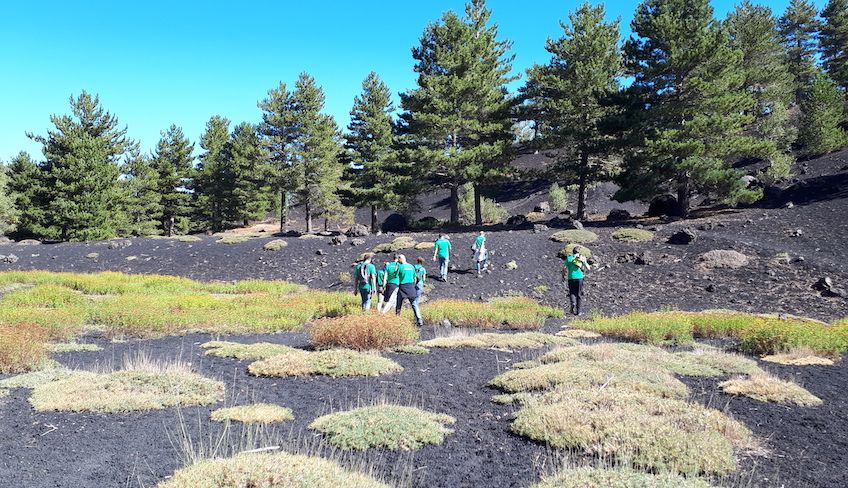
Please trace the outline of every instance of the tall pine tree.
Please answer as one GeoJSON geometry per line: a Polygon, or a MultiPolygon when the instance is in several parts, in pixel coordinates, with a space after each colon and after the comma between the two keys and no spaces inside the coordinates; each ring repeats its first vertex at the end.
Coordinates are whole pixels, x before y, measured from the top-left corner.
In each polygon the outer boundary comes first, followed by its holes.
{"type": "Polygon", "coordinates": [[[8,189],[14,199],[15,206],[18,210],[16,236],[30,238],[44,235],[45,216],[44,211],[47,205],[47,191],[43,182],[45,175],[39,166],[34,162],[29,154],[25,152],[21,152],[12,159],[9,166],[9,176],[8,189]]]}
{"type": "Polygon", "coordinates": [[[247,226],[250,220],[256,220],[264,218],[270,207],[270,188],[268,184],[268,170],[265,150],[254,125],[245,122],[236,126],[223,152],[223,159],[229,181],[225,181],[228,207],[224,213],[228,220],[239,222],[247,226]]]}
{"type": "Polygon", "coordinates": [[[743,130],[753,119],[749,114],[754,104],[752,97],[743,88],[746,73],[740,68],[741,52],[730,47],[727,35],[715,20],[708,0],[645,0],[638,8],[632,24],[633,35],[625,45],[627,66],[634,77],[630,92],[637,100],[638,110],[633,114],[634,128],[643,140],[626,158],[618,198],[649,198],[668,189],[676,192],[680,215],[688,216],[692,194],[711,193],[731,202],[756,198],[756,194],[743,188],[739,172],[730,167],[730,159],[744,155],[768,153],[770,144],[743,135],[743,130]]]}
{"type": "Polygon", "coordinates": [[[459,222],[459,190],[466,182],[473,182],[475,191],[475,220],[479,225],[482,221],[480,202],[480,186],[500,175],[509,161],[512,138],[512,109],[515,103],[505,86],[516,78],[510,74],[513,57],[509,53],[511,42],[498,39],[498,25],[489,25],[491,12],[487,9],[484,0],[473,0],[465,6],[465,19],[451,11],[444,14],[439,22],[427,26],[420,40],[420,45],[413,49],[413,57],[417,62],[415,70],[418,74],[417,88],[401,94],[402,107],[405,111],[401,116],[403,130],[415,148],[416,167],[421,178],[432,177],[437,185],[451,189],[451,223],[459,222]]]}
{"type": "Polygon", "coordinates": [[[47,136],[28,134],[30,138],[42,144],[45,160],[43,167],[46,193],[43,228],[39,229],[40,237],[65,240],[82,240],[105,239],[115,237],[119,218],[121,192],[119,181],[119,161],[133,145],[126,137],[126,128],[120,130],[116,117],[102,108],[98,97],[83,91],[79,96],[70,98],[72,115],[53,115],[50,120],[56,129],[48,130],[47,136]]]}
{"type": "Polygon", "coordinates": [[[820,42],[822,63],[825,70],[829,76],[844,93],[848,88],[848,0],[830,0],[821,13],[823,20],[819,38],[820,42]]]}
{"type": "Polygon", "coordinates": [[[162,213],[161,196],[159,192],[159,175],[150,159],[137,150],[131,151],[122,167],[124,195],[125,200],[123,205],[124,223],[121,235],[147,236],[159,234],[161,230],[161,221],[162,213]]]}
{"type": "Polygon", "coordinates": [[[200,146],[204,151],[199,157],[193,181],[194,199],[194,206],[196,210],[196,219],[202,222],[204,227],[216,232],[223,230],[229,204],[229,194],[228,189],[233,176],[229,171],[225,158],[225,149],[229,141],[229,129],[230,121],[223,117],[216,115],[207,121],[205,130],[200,139],[200,146]]]}
{"type": "Polygon", "coordinates": [[[613,140],[603,126],[614,110],[607,99],[620,88],[617,79],[623,67],[619,45],[619,22],[604,22],[605,13],[602,5],[594,7],[587,3],[569,14],[569,23],[561,23],[564,33],[561,38],[548,40],[546,49],[553,56],[548,64],[531,68],[528,72],[528,86],[523,90],[530,99],[530,104],[537,113],[535,117],[541,125],[541,139],[547,148],[557,149],[557,167],[560,176],[577,179],[579,187],[577,213],[579,219],[585,218],[585,197],[588,184],[606,176],[609,167],[607,159],[613,140]]]}
{"type": "Polygon", "coordinates": [[[794,79],[795,92],[794,97],[794,103],[799,102],[805,89],[811,84],[816,72],[816,65],[815,56],[818,48],[817,37],[820,26],[815,5],[809,0],[792,0],[778,22],[783,44],[787,52],[787,61],[788,69],[794,79]]]}
{"type": "Polygon", "coordinates": [[[9,233],[15,230],[18,218],[18,211],[15,205],[15,201],[10,191],[9,182],[8,169],[4,163],[0,160],[0,237],[4,236],[9,233]]]}
{"type": "Polygon", "coordinates": [[[802,114],[799,138],[799,143],[807,156],[816,156],[830,152],[845,146],[848,141],[841,125],[845,115],[844,110],[843,97],[832,80],[825,74],[819,71],[801,101],[802,114]]]}
{"type": "Polygon", "coordinates": [[[398,154],[394,149],[392,114],[395,109],[391,99],[390,91],[375,72],[371,72],[362,83],[362,93],[355,97],[345,145],[347,159],[353,165],[347,170],[351,185],[350,190],[352,203],[357,206],[370,208],[372,232],[378,232],[377,209],[398,208],[403,204],[402,187],[408,179],[400,167],[398,154]]]}
{"type": "Polygon", "coordinates": [[[161,229],[164,235],[170,236],[188,230],[190,225],[191,205],[191,196],[188,190],[194,159],[192,155],[194,144],[189,142],[181,129],[175,125],[171,125],[167,130],[161,133],[161,138],[152,156],[153,166],[158,175],[158,192],[160,197],[161,213],[161,229]]]}
{"type": "Polygon", "coordinates": [[[293,99],[285,84],[280,82],[279,86],[268,91],[267,97],[256,104],[262,111],[262,122],[259,127],[259,131],[265,144],[276,188],[279,194],[280,218],[280,231],[284,233],[287,225],[290,193],[294,190],[293,180],[293,159],[292,146],[294,130],[293,109],[293,99]]]}

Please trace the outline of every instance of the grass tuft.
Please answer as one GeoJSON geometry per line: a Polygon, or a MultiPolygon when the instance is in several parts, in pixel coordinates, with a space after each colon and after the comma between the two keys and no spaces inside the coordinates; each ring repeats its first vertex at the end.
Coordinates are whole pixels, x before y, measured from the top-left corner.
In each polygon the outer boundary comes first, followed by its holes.
{"type": "Polygon", "coordinates": [[[435,348],[484,348],[507,349],[537,348],[552,344],[565,345],[573,345],[577,343],[573,340],[561,338],[548,334],[533,332],[505,333],[491,333],[469,334],[460,330],[444,337],[439,337],[419,343],[421,346],[435,348]]]}
{"type": "Polygon", "coordinates": [[[585,244],[594,242],[598,240],[598,235],[593,232],[586,230],[571,229],[557,232],[551,235],[550,239],[556,242],[568,242],[580,244],[585,244]]]}
{"type": "Polygon", "coordinates": [[[618,241],[627,242],[645,242],[653,240],[654,236],[653,232],[647,230],[635,228],[624,228],[616,231],[612,234],[612,238],[618,241]]]}
{"type": "Polygon", "coordinates": [[[809,348],[802,347],[794,349],[785,353],[763,356],[760,360],[779,364],[797,366],[820,365],[828,366],[835,364],[832,359],[820,356],[814,351],[809,348]]]}
{"type": "Polygon", "coordinates": [[[764,402],[788,403],[803,406],[818,406],[824,402],[802,387],[793,382],[784,380],[766,373],[761,373],[745,378],[735,378],[722,382],[718,385],[726,393],[733,395],[746,396],[764,402]]]}
{"type": "Polygon", "coordinates": [[[263,359],[296,351],[297,349],[284,345],[271,343],[258,343],[248,344],[224,341],[209,341],[200,346],[206,350],[205,355],[228,358],[235,358],[241,360],[254,360],[263,359]]]}
{"type": "Polygon", "coordinates": [[[592,251],[588,248],[582,245],[575,243],[569,243],[560,250],[557,255],[561,259],[566,259],[568,256],[573,255],[575,248],[579,249],[580,254],[587,258],[591,258],[593,255],[592,251]]]}
{"type": "Polygon", "coordinates": [[[391,348],[390,352],[400,353],[421,355],[430,353],[430,350],[428,348],[417,345],[404,345],[391,348]]]}
{"type": "Polygon", "coordinates": [[[602,336],[595,332],[588,331],[580,329],[569,328],[564,330],[563,330],[556,333],[556,336],[576,339],[579,338],[598,338],[602,336]]]}
{"type": "Polygon", "coordinates": [[[442,443],[445,436],[453,432],[445,426],[455,423],[455,419],[447,415],[434,413],[411,407],[392,405],[379,405],[357,408],[352,410],[325,415],[312,422],[309,427],[323,433],[331,445],[346,450],[362,450],[379,447],[395,450],[414,450],[430,444],[438,445],[442,443]]]}
{"type": "Polygon", "coordinates": [[[248,236],[238,235],[225,235],[216,241],[216,243],[230,245],[243,243],[248,241],[252,238],[248,236]]]}
{"type": "Polygon", "coordinates": [[[210,416],[211,420],[220,422],[231,421],[235,421],[250,424],[266,424],[283,422],[293,420],[294,417],[291,409],[271,404],[260,403],[248,405],[238,406],[223,408],[212,411],[210,416]]]}
{"type": "Polygon", "coordinates": [[[390,253],[397,252],[401,250],[414,248],[418,243],[412,238],[405,236],[401,236],[388,243],[379,244],[372,249],[372,252],[377,253],[390,253]]]}
{"type": "Polygon", "coordinates": [[[258,376],[283,377],[296,376],[321,375],[335,377],[374,376],[403,371],[402,367],[394,361],[375,354],[359,352],[350,350],[329,350],[310,352],[300,350],[288,354],[275,356],[250,364],[248,369],[251,374],[258,376]]]}
{"type": "Polygon", "coordinates": [[[85,352],[93,352],[102,351],[103,348],[98,345],[94,344],[71,342],[64,343],[53,343],[46,346],[48,352],[53,353],[85,352]]]}
{"type": "Polygon", "coordinates": [[[561,471],[554,476],[546,477],[539,483],[532,485],[531,488],[712,488],[706,481],[691,477],[687,478],[671,473],[654,474],[635,470],[628,468],[603,468],[581,467],[561,471]]]}
{"type": "Polygon", "coordinates": [[[432,323],[440,323],[448,319],[453,326],[487,329],[538,329],[542,327],[546,319],[550,317],[562,317],[564,314],[562,310],[544,306],[529,298],[523,297],[506,297],[494,299],[488,302],[477,302],[449,299],[438,300],[428,303],[426,307],[422,307],[422,313],[425,321],[432,323]]]}
{"type": "Polygon", "coordinates": [[[45,345],[48,335],[45,329],[39,325],[28,323],[19,323],[15,325],[7,325],[0,323],[0,373],[22,373],[39,369],[44,365],[47,359],[47,350],[45,345]]]}
{"type": "Polygon", "coordinates": [[[288,246],[287,240],[280,239],[276,239],[268,242],[263,245],[263,249],[267,251],[279,251],[288,246]]]}
{"type": "Polygon", "coordinates": [[[395,347],[414,344],[418,337],[418,329],[408,317],[388,314],[378,314],[365,313],[321,319],[313,322],[309,329],[310,339],[313,345],[318,348],[342,348],[358,350],[385,350],[395,347]]]}

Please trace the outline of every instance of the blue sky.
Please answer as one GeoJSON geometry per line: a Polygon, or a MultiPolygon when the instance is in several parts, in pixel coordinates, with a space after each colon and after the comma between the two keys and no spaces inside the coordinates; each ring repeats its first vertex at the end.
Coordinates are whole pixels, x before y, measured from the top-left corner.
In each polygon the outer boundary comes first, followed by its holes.
{"type": "MultiPolygon", "coordinates": [[[[22,149],[40,158],[40,146],[26,138],[25,132],[46,133],[51,113],[68,113],[68,97],[84,89],[99,94],[105,107],[116,115],[146,152],[156,144],[160,131],[174,123],[182,127],[192,141],[197,141],[209,117],[217,113],[235,122],[261,120],[255,103],[281,80],[292,83],[303,69],[310,72],[326,91],[328,111],[345,127],[352,101],[369,70],[377,71],[394,93],[413,87],[415,79],[410,51],[428,22],[436,21],[444,10],[463,10],[463,0],[296,2],[292,1],[202,2],[148,0],[135,2],[50,0],[38,2],[6,2],[0,21],[0,159],[7,160],[22,149]]],[[[581,0],[489,0],[495,22],[499,23],[501,36],[514,41],[515,73],[547,60],[544,44],[547,37],[560,35],[559,23],[581,0]]],[[[609,18],[621,17],[625,35],[638,0],[606,1],[609,18]]],[[[723,17],[736,1],[713,0],[717,17],[723,17]]],[[[766,1],[777,13],[782,12],[789,0],[766,1]]]]}

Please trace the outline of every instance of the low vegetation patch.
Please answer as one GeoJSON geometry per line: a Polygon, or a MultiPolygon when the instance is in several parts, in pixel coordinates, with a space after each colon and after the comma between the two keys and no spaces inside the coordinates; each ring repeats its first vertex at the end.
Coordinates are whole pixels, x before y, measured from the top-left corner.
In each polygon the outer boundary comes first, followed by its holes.
{"type": "Polygon", "coordinates": [[[602,468],[582,467],[560,471],[556,475],[544,478],[541,482],[531,486],[531,488],[711,488],[710,484],[705,481],[692,477],[687,478],[673,473],[666,473],[654,474],[622,467],[616,468],[602,468]]]}
{"type": "Polygon", "coordinates": [[[415,354],[420,355],[427,354],[431,351],[427,348],[419,345],[405,345],[391,348],[391,352],[410,354],[415,354]]]}
{"type": "Polygon", "coordinates": [[[322,375],[334,377],[367,376],[375,376],[402,371],[402,367],[392,360],[370,353],[366,353],[349,350],[326,350],[313,352],[299,351],[271,357],[251,364],[248,369],[251,374],[258,376],[285,377],[292,376],[322,375]]]}
{"type": "Polygon", "coordinates": [[[576,339],[579,338],[598,338],[602,336],[595,332],[588,331],[580,329],[569,328],[564,330],[563,330],[556,333],[556,336],[576,339]]]}
{"type": "Polygon", "coordinates": [[[249,241],[252,237],[241,235],[224,235],[215,242],[221,244],[226,244],[230,245],[243,243],[249,241]]]}
{"type": "Polygon", "coordinates": [[[279,251],[288,246],[287,240],[280,239],[276,239],[268,242],[263,245],[263,249],[267,251],[279,251]]]}
{"type": "Polygon", "coordinates": [[[48,337],[46,330],[39,325],[27,323],[19,323],[14,325],[0,324],[0,373],[21,373],[35,370],[43,367],[47,359],[47,349],[45,343],[48,337]]]}
{"type": "Polygon", "coordinates": [[[60,366],[56,363],[48,362],[42,369],[9,377],[0,381],[0,390],[6,389],[21,388],[33,389],[37,386],[70,377],[75,373],[71,370],[60,366]]]}
{"type": "Polygon", "coordinates": [[[569,243],[561,249],[558,253],[558,258],[565,259],[569,256],[574,254],[574,250],[577,248],[581,255],[587,258],[591,258],[593,255],[592,251],[588,248],[582,245],[574,243],[569,243]]]}
{"type": "Polygon", "coordinates": [[[414,344],[418,337],[418,329],[408,317],[388,314],[377,314],[365,313],[322,319],[313,322],[309,329],[311,343],[318,348],[342,348],[360,350],[384,350],[400,346],[414,344]]]}
{"type": "Polygon", "coordinates": [[[747,314],[727,311],[711,311],[707,312],[636,312],[614,317],[599,317],[575,321],[571,324],[577,328],[593,331],[603,335],[621,337],[649,344],[690,344],[697,338],[722,338],[735,340],[740,351],[755,355],[765,355],[776,354],[801,347],[806,348],[826,357],[837,357],[848,349],[848,336],[836,328],[813,321],[797,318],[783,318],[775,316],[747,314]]]}
{"type": "Polygon", "coordinates": [[[237,406],[218,409],[211,412],[210,418],[214,421],[222,422],[229,421],[235,421],[250,424],[266,424],[283,422],[293,420],[294,417],[291,409],[277,405],[262,403],[247,405],[237,406]]]}
{"type": "Polygon", "coordinates": [[[410,237],[401,236],[388,243],[383,243],[378,245],[373,248],[372,252],[377,253],[390,253],[397,252],[401,250],[414,248],[419,243],[410,237]]]}
{"type": "Polygon", "coordinates": [[[585,244],[594,242],[598,240],[598,235],[593,232],[586,230],[570,229],[568,230],[558,231],[550,236],[550,239],[556,242],[568,242],[580,244],[585,244]]]}
{"type": "Polygon", "coordinates": [[[177,471],[173,477],[158,484],[157,488],[224,488],[243,487],[272,488],[276,487],[295,488],[338,488],[342,487],[361,488],[392,488],[367,475],[347,469],[336,463],[322,458],[281,452],[277,453],[242,454],[225,459],[204,460],[177,471]]]}
{"type": "Polygon", "coordinates": [[[629,242],[644,242],[653,240],[654,236],[653,232],[647,230],[635,228],[624,228],[616,231],[612,234],[612,238],[618,241],[629,242]]]}
{"type": "Polygon", "coordinates": [[[748,256],[737,251],[729,250],[712,250],[698,256],[697,261],[697,266],[702,269],[706,270],[719,269],[734,269],[743,267],[749,264],[750,260],[748,256]]]}
{"type": "Polygon", "coordinates": [[[64,378],[36,385],[29,400],[37,411],[62,411],[111,413],[152,410],[180,406],[207,405],[213,404],[223,399],[224,383],[203,377],[195,373],[184,363],[161,363],[143,359],[125,364],[125,369],[109,373],[75,372],[64,378]]]}
{"type": "Polygon", "coordinates": [[[450,299],[438,300],[428,303],[426,307],[422,307],[422,313],[425,321],[432,323],[440,323],[447,319],[453,326],[489,329],[497,328],[516,329],[537,329],[542,327],[546,319],[552,317],[562,317],[564,314],[562,310],[544,306],[529,298],[523,297],[505,297],[494,299],[488,302],[476,302],[450,299]]]}
{"type": "Polygon", "coordinates": [[[745,378],[736,378],[725,381],[719,384],[723,391],[728,394],[746,396],[764,402],[789,403],[804,406],[815,406],[823,404],[822,400],[794,382],[783,380],[769,374],[761,373],[745,378]]]}
{"type": "Polygon", "coordinates": [[[96,344],[69,342],[64,343],[51,343],[46,346],[48,352],[53,353],[85,352],[93,352],[102,351],[102,347],[96,344]]]}
{"type": "Polygon", "coordinates": [[[504,333],[454,334],[444,337],[439,337],[421,342],[420,346],[435,348],[485,348],[508,349],[536,348],[552,344],[569,345],[576,344],[572,340],[560,338],[552,335],[535,332],[521,332],[517,333],[504,333]]]}
{"type": "Polygon", "coordinates": [[[445,426],[455,423],[455,419],[447,415],[429,412],[412,407],[393,405],[376,405],[322,416],[311,423],[310,428],[322,432],[331,445],[347,450],[362,450],[379,447],[390,449],[415,450],[429,444],[441,445],[445,436],[453,432],[445,426]]]}
{"type": "Polygon", "coordinates": [[[421,242],[415,245],[413,248],[417,250],[421,250],[432,249],[435,247],[435,243],[430,241],[425,241],[427,242],[421,242]]]}
{"type": "Polygon", "coordinates": [[[809,348],[796,348],[786,353],[762,356],[761,360],[779,364],[797,366],[820,365],[828,366],[835,364],[832,359],[818,355],[809,348]]]}
{"type": "Polygon", "coordinates": [[[264,359],[279,355],[291,353],[299,350],[285,345],[264,342],[248,344],[225,341],[209,341],[200,346],[206,350],[205,354],[218,357],[233,358],[244,360],[253,360],[264,359]]]}

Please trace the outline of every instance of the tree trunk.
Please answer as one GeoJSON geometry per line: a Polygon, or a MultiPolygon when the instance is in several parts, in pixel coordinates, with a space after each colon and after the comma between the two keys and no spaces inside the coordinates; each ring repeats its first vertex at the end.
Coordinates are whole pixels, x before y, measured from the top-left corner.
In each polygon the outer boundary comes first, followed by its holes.
{"type": "Polygon", "coordinates": [[[455,225],[459,223],[459,187],[456,185],[452,185],[450,189],[451,190],[450,203],[451,210],[450,221],[451,224],[455,225]]]}
{"type": "Polygon", "coordinates": [[[324,219],[324,230],[325,232],[329,231],[329,219],[330,218],[326,217],[324,219]]]}
{"type": "Polygon", "coordinates": [[[248,227],[249,225],[249,219],[245,218],[243,220],[243,225],[244,227],[248,227]]]}
{"type": "Polygon", "coordinates": [[[312,219],[312,215],[309,200],[307,199],[304,203],[305,210],[306,226],[306,233],[313,233],[312,219]]]}
{"type": "Polygon", "coordinates": [[[479,188],[477,184],[473,185],[474,193],[475,219],[475,225],[479,226],[483,224],[481,196],[479,188]]]}
{"type": "Polygon", "coordinates": [[[581,151],[581,165],[579,171],[579,180],[578,199],[576,216],[578,220],[585,220],[586,216],[585,205],[585,197],[587,182],[588,153],[585,151],[581,151]]]}
{"type": "Polygon", "coordinates": [[[688,218],[689,214],[691,194],[690,193],[689,176],[684,176],[678,180],[677,196],[679,213],[681,217],[688,218]]]}
{"type": "Polygon", "coordinates": [[[287,223],[287,193],[283,190],[280,194],[280,232],[283,233],[286,231],[287,223]]]}
{"type": "Polygon", "coordinates": [[[377,215],[377,209],[376,205],[371,205],[371,232],[375,234],[378,232],[377,215]]]}

